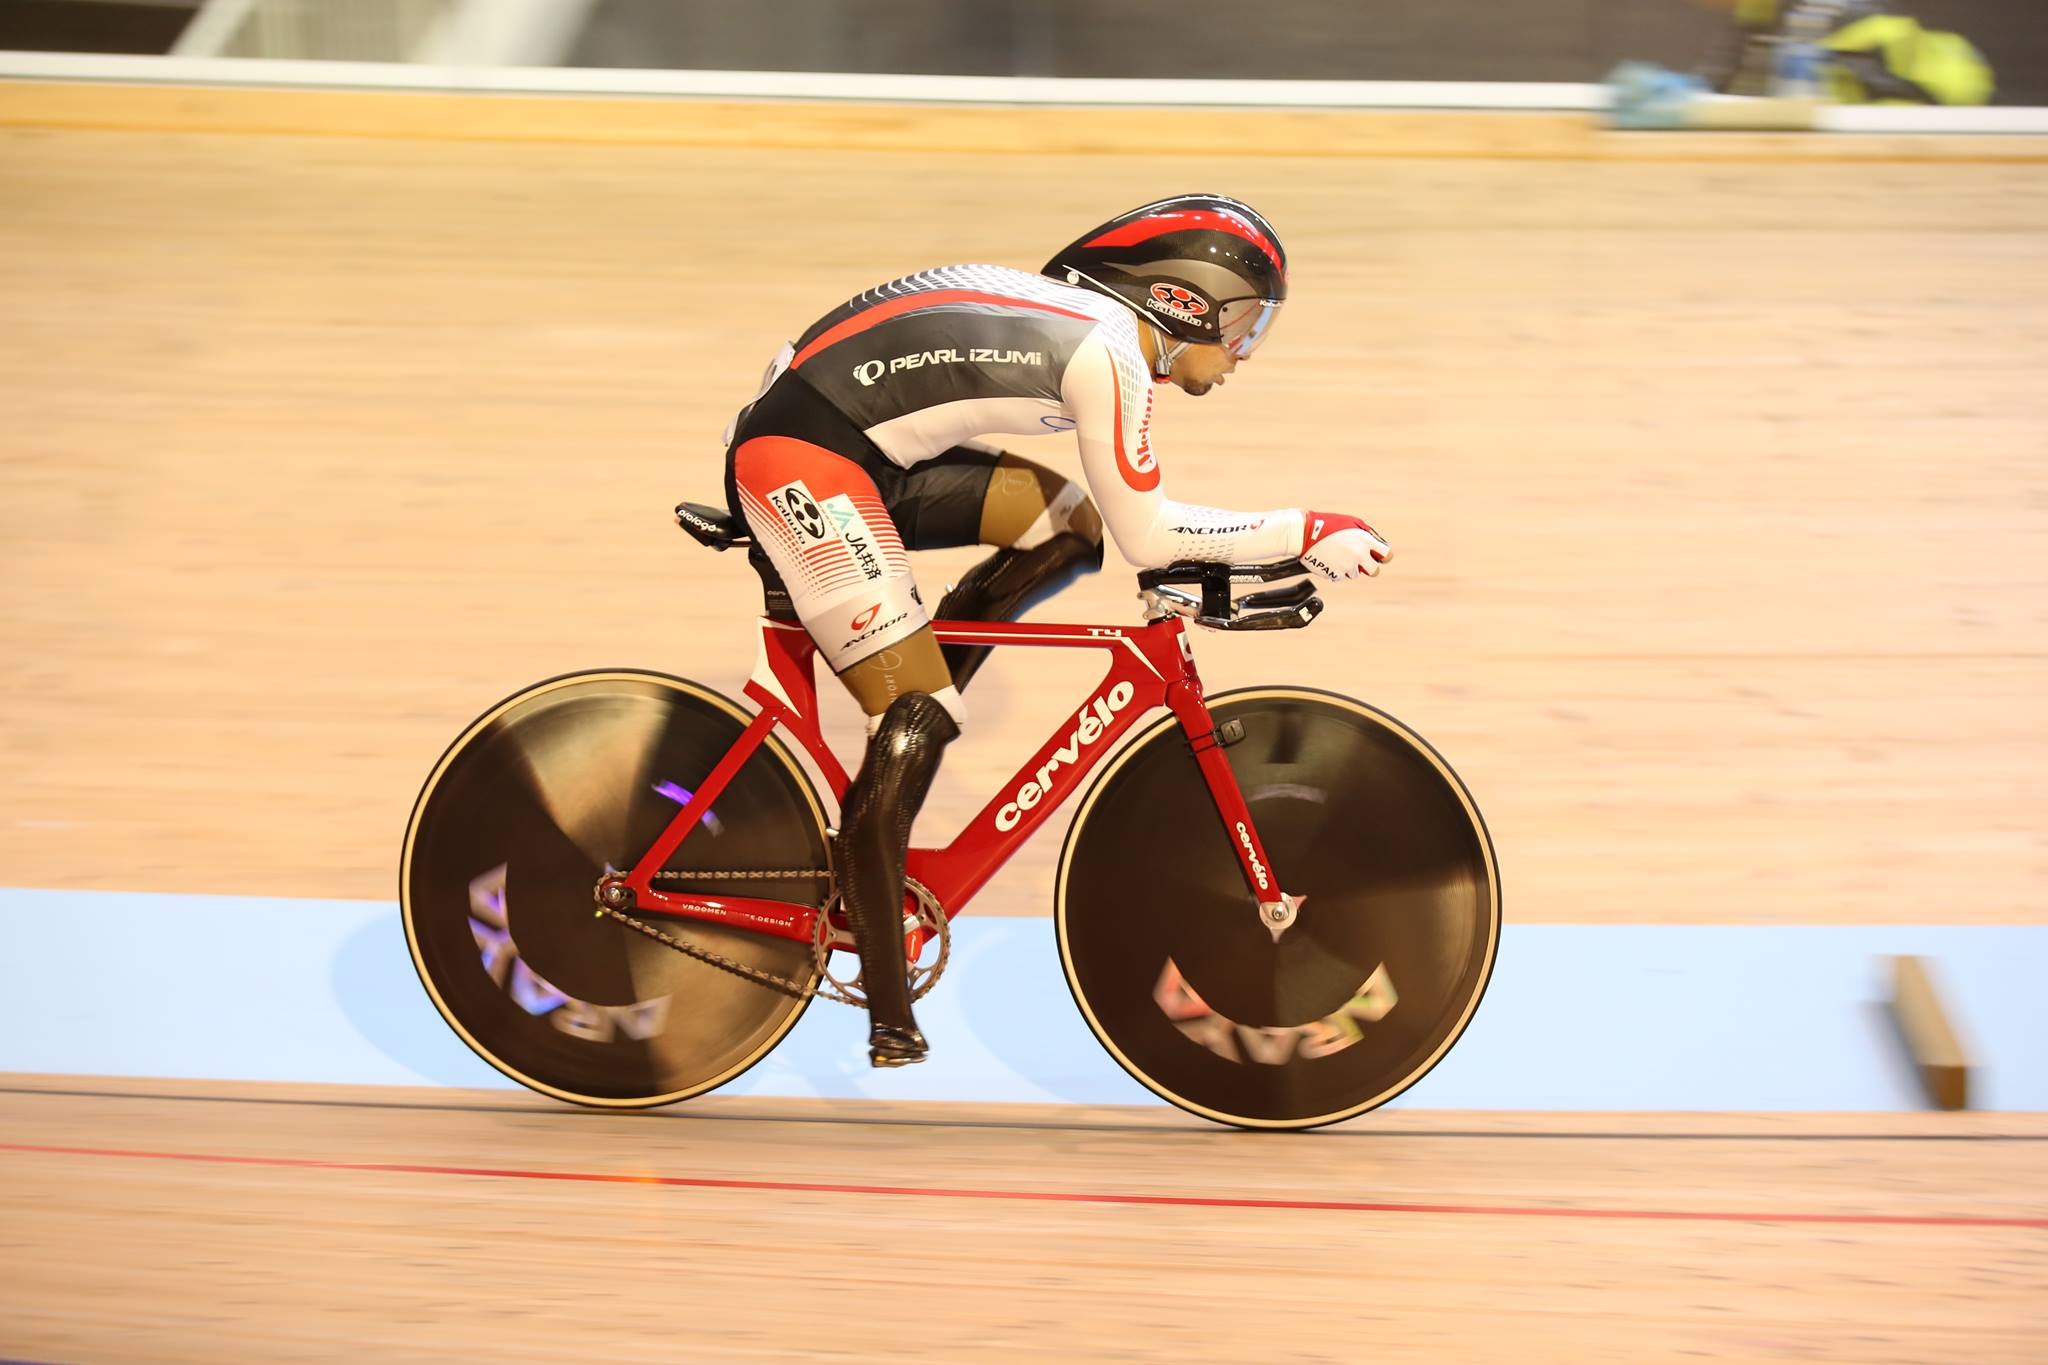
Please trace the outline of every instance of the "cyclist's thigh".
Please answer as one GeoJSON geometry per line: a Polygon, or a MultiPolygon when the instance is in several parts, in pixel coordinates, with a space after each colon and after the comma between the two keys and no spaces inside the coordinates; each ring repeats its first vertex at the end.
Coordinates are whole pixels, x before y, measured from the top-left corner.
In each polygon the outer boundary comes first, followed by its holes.
{"type": "Polygon", "coordinates": [[[929,617],[915,587],[903,542],[872,477],[855,462],[820,445],[791,437],[764,435],[743,440],[732,453],[731,475],[739,506],[758,547],[765,552],[790,593],[792,604],[831,669],[841,676],[885,652],[896,657],[897,668],[864,667],[848,684],[870,715],[886,708],[888,697],[871,707],[871,688],[857,684],[878,673],[909,690],[935,691],[950,684],[950,674],[928,628],[929,617]],[[932,667],[915,667],[928,654],[932,667]]]}
{"type": "Polygon", "coordinates": [[[907,471],[891,490],[887,502],[909,548],[921,550],[976,544],[1029,549],[1066,530],[1099,544],[1102,535],[1100,518],[1083,487],[1058,472],[1014,454],[958,447],[907,471]]]}

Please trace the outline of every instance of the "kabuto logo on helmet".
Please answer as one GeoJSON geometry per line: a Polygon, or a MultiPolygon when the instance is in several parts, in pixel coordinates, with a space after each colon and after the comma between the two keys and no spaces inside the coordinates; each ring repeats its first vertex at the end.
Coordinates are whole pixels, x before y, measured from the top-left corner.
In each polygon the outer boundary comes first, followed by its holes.
{"type": "Polygon", "coordinates": [[[1210,304],[1202,296],[1183,286],[1162,281],[1151,284],[1148,307],[1184,322],[1198,322],[1210,309],[1210,304]]]}

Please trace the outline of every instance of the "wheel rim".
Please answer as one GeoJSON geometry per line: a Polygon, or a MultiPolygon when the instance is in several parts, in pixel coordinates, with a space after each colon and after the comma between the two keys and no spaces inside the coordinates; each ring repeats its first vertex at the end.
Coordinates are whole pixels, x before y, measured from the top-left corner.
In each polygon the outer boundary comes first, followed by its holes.
{"type": "Polygon", "coordinates": [[[1425,1075],[1462,1032],[1486,987],[1498,941],[1499,890],[1491,843],[1470,797],[1441,758],[1397,721],[1349,699],[1291,688],[1226,694],[1211,701],[1216,722],[1241,721],[1244,736],[1225,749],[1282,886],[1306,897],[1297,922],[1277,944],[1258,921],[1197,766],[1169,720],[1118,756],[1083,802],[1062,861],[1058,900],[1061,949],[1071,988],[1099,1039],[1133,1075],[1170,1101],[1213,1118],[1249,1126],[1304,1127],[1336,1121],[1381,1104],[1425,1075]],[[1158,859],[1132,858],[1132,849],[1162,850],[1158,859]]]}
{"type": "MultiPolygon", "coordinates": [[[[513,697],[474,723],[443,759],[423,789],[408,832],[401,891],[408,938],[419,975],[444,1017],[483,1059],[533,1089],[582,1103],[633,1107],[670,1102],[723,1084],[764,1055],[793,1025],[805,1004],[677,953],[593,912],[592,889],[605,867],[628,867],[664,829],[686,796],[740,735],[749,717],[713,692],[659,674],[607,673],[560,678],[513,697]]],[[[667,866],[672,869],[824,867],[823,816],[801,772],[772,741],[741,770],[667,866]]],[[[766,971],[806,983],[814,970],[808,944],[663,917],[664,932],[766,971]]],[[[746,888],[752,893],[820,904],[827,884],[820,879],[767,881],[746,888]]]]}

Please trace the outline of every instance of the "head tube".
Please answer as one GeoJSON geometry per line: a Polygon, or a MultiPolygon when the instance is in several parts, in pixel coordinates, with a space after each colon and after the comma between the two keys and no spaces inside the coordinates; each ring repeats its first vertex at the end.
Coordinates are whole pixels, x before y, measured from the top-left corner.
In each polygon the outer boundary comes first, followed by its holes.
{"type": "Polygon", "coordinates": [[[1239,360],[1245,359],[1260,345],[1281,307],[1280,301],[1254,297],[1231,300],[1221,305],[1218,323],[1219,340],[1239,360]]]}

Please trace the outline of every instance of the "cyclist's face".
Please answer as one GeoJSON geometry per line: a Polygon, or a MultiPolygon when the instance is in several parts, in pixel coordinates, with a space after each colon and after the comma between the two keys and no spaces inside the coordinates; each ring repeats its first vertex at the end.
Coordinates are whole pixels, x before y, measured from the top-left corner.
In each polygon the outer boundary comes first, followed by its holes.
{"type": "Polygon", "coordinates": [[[1222,382],[1236,367],[1238,359],[1231,349],[1221,344],[1194,344],[1186,347],[1172,365],[1170,375],[1171,381],[1190,395],[1200,396],[1222,382]]]}

